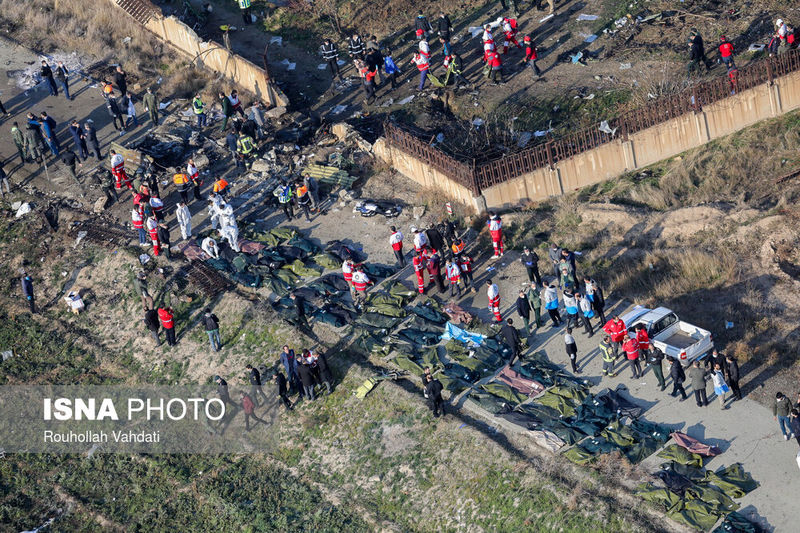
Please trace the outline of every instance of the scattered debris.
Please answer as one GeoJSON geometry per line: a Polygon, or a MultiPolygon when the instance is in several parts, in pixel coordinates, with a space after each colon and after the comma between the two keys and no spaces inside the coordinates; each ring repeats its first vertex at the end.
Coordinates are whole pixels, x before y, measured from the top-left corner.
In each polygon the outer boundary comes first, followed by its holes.
{"type": "Polygon", "coordinates": [[[337,105],[331,110],[331,114],[340,114],[346,110],[348,105],[344,105],[340,104],[338,105],[337,105]]]}
{"type": "Polygon", "coordinates": [[[277,44],[278,46],[282,46],[282,37],[280,36],[272,36],[270,40],[270,44],[277,44]]]}
{"type": "Polygon", "coordinates": [[[76,248],[79,244],[86,236],[89,233],[86,231],[79,231],[77,237],[73,246],[73,248],[76,248]]]}
{"type": "MultiPolygon", "coordinates": [[[[38,61],[33,63],[23,70],[8,72],[8,77],[12,78],[17,87],[24,90],[31,89],[35,87],[43,81],[40,75],[41,63],[38,61]]],[[[71,72],[80,72],[84,67],[83,60],[74,52],[69,54],[60,52],[47,55],[43,55],[40,59],[46,59],[54,70],[58,61],[62,61],[67,69],[71,72]]]]}
{"type": "Polygon", "coordinates": [[[141,254],[138,259],[139,259],[140,263],[143,265],[147,264],[150,260],[150,256],[147,254],[141,254]]]}
{"type": "Polygon", "coordinates": [[[750,52],[756,52],[763,51],[766,47],[766,45],[761,43],[752,43],[748,48],[749,53],[750,52]]]}
{"type": "Polygon", "coordinates": [[[13,350],[8,350],[6,351],[0,352],[0,356],[2,356],[2,361],[6,361],[6,360],[11,358],[15,356],[13,350]]]}
{"type": "Polygon", "coordinates": [[[579,15],[576,20],[579,21],[592,21],[596,20],[600,17],[596,15],[579,14],[579,15]]]}
{"type": "Polygon", "coordinates": [[[607,120],[603,120],[605,121],[602,121],[598,129],[602,132],[606,133],[613,136],[617,130],[617,128],[611,128],[607,120]]]}
{"type": "Polygon", "coordinates": [[[402,213],[402,208],[400,205],[393,202],[376,200],[361,200],[354,205],[353,212],[356,213],[360,213],[362,217],[371,217],[380,214],[388,218],[393,218],[398,216],[402,213]]]}
{"type": "Polygon", "coordinates": [[[592,34],[585,38],[584,42],[587,43],[591,43],[595,41],[598,37],[596,34],[592,34]]]}
{"type": "Polygon", "coordinates": [[[484,124],[484,120],[480,118],[475,118],[472,122],[473,125],[477,127],[479,127],[483,125],[484,124]]]}
{"type": "Polygon", "coordinates": [[[325,70],[327,68],[327,64],[319,64],[317,68],[319,69],[317,70],[325,70]]]}
{"type": "Polygon", "coordinates": [[[310,164],[305,167],[304,171],[316,179],[321,183],[326,183],[332,185],[339,185],[347,188],[351,188],[354,182],[357,181],[358,177],[349,175],[346,171],[333,167],[315,164],[310,164]]]}
{"type": "Polygon", "coordinates": [[[20,218],[31,211],[32,209],[30,204],[26,202],[27,203],[22,203],[16,211],[15,217],[20,218]]]}
{"type": "Polygon", "coordinates": [[[530,132],[521,132],[519,135],[517,142],[517,146],[520,148],[525,148],[525,147],[530,141],[533,136],[534,135],[530,132]]]}
{"type": "Polygon", "coordinates": [[[626,25],[628,21],[628,17],[621,17],[621,18],[614,21],[614,25],[618,28],[621,28],[626,25]]]}
{"type": "Polygon", "coordinates": [[[550,14],[539,20],[540,23],[543,23],[553,18],[554,18],[555,15],[554,14],[550,14]]]}
{"type": "Polygon", "coordinates": [[[632,64],[630,63],[620,63],[620,70],[625,70],[630,69],[632,68],[632,64]]]}
{"type": "Polygon", "coordinates": [[[399,101],[398,100],[398,105],[405,105],[409,103],[414,99],[416,95],[413,94],[403,99],[399,101]]]}
{"type": "Polygon", "coordinates": [[[419,220],[420,219],[424,216],[425,212],[425,206],[415,206],[412,210],[412,214],[415,220],[419,220]]]}

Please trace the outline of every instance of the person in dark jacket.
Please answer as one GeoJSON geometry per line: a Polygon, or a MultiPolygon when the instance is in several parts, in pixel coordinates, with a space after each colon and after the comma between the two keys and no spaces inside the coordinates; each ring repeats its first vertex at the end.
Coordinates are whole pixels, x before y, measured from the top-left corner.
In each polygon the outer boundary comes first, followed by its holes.
{"type": "Polygon", "coordinates": [[[520,258],[520,261],[526,269],[529,281],[533,283],[534,281],[538,286],[542,283],[538,267],[539,256],[534,252],[532,252],[528,246],[526,246],[523,253],[520,258]]]}
{"type": "Polygon", "coordinates": [[[334,43],[327,37],[320,48],[321,53],[331,72],[333,78],[341,79],[340,70],[338,64],[338,49],[335,43],[334,43]]]}
{"type": "Polygon", "coordinates": [[[32,277],[28,274],[23,272],[23,275],[21,279],[21,285],[23,294],[28,302],[29,308],[31,313],[36,313],[35,304],[35,300],[32,277]]]}
{"type": "Polygon", "coordinates": [[[50,95],[54,96],[58,96],[58,92],[56,84],[51,67],[48,64],[46,60],[42,60],[41,62],[40,77],[47,82],[50,95]]]}
{"type": "Polygon", "coordinates": [[[267,403],[267,397],[263,391],[260,372],[250,364],[245,366],[248,373],[248,378],[251,385],[250,395],[255,402],[258,403],[258,395],[260,395],[264,402],[267,403]]]}
{"type": "Polygon", "coordinates": [[[82,167],[82,164],[74,152],[70,150],[62,150],[58,156],[61,161],[79,187],[83,187],[82,186],[78,178],[78,171],[76,167],[78,166],[82,167]]]}
{"type": "Polygon", "coordinates": [[[701,62],[705,65],[706,71],[710,71],[710,64],[705,54],[704,45],[703,40],[697,29],[693,28],[692,27],[688,41],[690,52],[690,60],[687,67],[687,73],[689,77],[699,65],[701,62]]]}
{"type": "Polygon", "coordinates": [[[74,120],[70,123],[69,130],[75,144],[75,148],[80,158],[84,161],[88,160],[89,151],[86,142],[86,136],[85,131],[77,120],[74,120]]]}
{"type": "Polygon", "coordinates": [[[357,32],[354,32],[352,36],[347,40],[348,48],[348,54],[351,60],[359,59],[363,58],[365,52],[365,48],[364,43],[360,36],[357,32]]]}
{"type": "Polygon", "coordinates": [[[795,436],[796,441],[800,444],[800,410],[795,408],[790,411],[790,419],[789,423],[792,434],[795,436]]]}
{"type": "Polygon", "coordinates": [[[292,405],[289,399],[288,394],[287,382],[286,378],[282,372],[278,371],[273,375],[273,381],[276,386],[276,393],[280,400],[284,405],[287,411],[292,409],[292,405]]]}
{"type": "Polygon", "coordinates": [[[445,251],[445,244],[444,239],[442,235],[437,228],[433,227],[425,231],[428,241],[429,246],[434,250],[441,254],[445,251]]]}
{"type": "Polygon", "coordinates": [[[726,363],[725,370],[725,375],[727,383],[733,393],[735,400],[741,400],[742,397],[739,385],[739,379],[740,375],[738,361],[731,355],[726,355],[725,358],[726,363]]]}
{"type": "Polygon", "coordinates": [[[170,234],[168,225],[163,222],[159,222],[157,232],[161,249],[164,252],[167,259],[171,259],[170,244],[170,234]]]}
{"type": "Polygon", "coordinates": [[[145,305],[144,322],[149,331],[156,342],[157,346],[161,346],[161,342],[159,336],[159,332],[160,324],[157,311],[151,307],[153,306],[145,305]]]}
{"type": "Polygon", "coordinates": [[[785,440],[789,439],[792,432],[789,426],[790,421],[789,416],[792,407],[789,399],[781,392],[777,392],[772,408],[774,417],[778,422],[780,428],[785,440]]]}
{"type": "Polygon", "coordinates": [[[250,431],[250,418],[253,418],[255,422],[259,422],[267,425],[266,421],[258,417],[254,412],[256,405],[253,399],[246,393],[242,392],[240,397],[241,399],[241,403],[245,416],[246,431],[250,431]]]}
{"type": "Polygon", "coordinates": [[[530,313],[532,309],[530,302],[527,297],[524,290],[520,290],[518,298],[516,301],[516,309],[522,320],[525,333],[529,338],[530,334],[529,325],[530,313]]]}
{"type": "Polygon", "coordinates": [[[443,399],[441,395],[443,388],[443,386],[439,380],[434,378],[430,375],[426,375],[425,392],[434,417],[439,417],[440,409],[442,417],[446,414],[443,399]]]}
{"type": "Polygon", "coordinates": [[[222,378],[218,375],[214,376],[214,380],[217,385],[217,394],[224,404],[229,404],[235,408],[238,408],[238,405],[230,398],[229,391],[227,381],[222,378]]]}
{"type": "Polygon", "coordinates": [[[102,160],[103,158],[101,154],[100,145],[97,137],[96,130],[91,121],[87,120],[84,126],[85,133],[87,145],[89,149],[98,160],[102,160]]]}
{"type": "Polygon", "coordinates": [[[724,355],[719,353],[717,349],[713,349],[710,355],[704,359],[704,364],[705,370],[709,372],[713,372],[715,365],[720,365],[720,368],[725,368],[726,364],[726,360],[724,355]]]}
{"type": "Polygon", "coordinates": [[[125,131],[125,122],[118,103],[115,97],[111,94],[103,93],[107,109],[112,119],[114,127],[119,133],[120,136],[124,135],[125,131]]]}
{"type": "Polygon", "coordinates": [[[305,299],[300,295],[295,293],[291,293],[290,298],[294,303],[296,314],[296,319],[298,328],[306,331],[310,331],[310,327],[307,320],[305,308],[305,299]]]}
{"type": "Polygon", "coordinates": [[[663,352],[657,348],[651,347],[647,356],[647,365],[652,369],[660,387],[660,391],[664,391],[666,387],[665,381],[663,373],[662,362],[664,358],[663,352]]]}
{"type": "Polygon", "coordinates": [[[502,328],[502,333],[506,343],[511,350],[512,354],[509,360],[509,366],[513,365],[514,361],[518,356],[521,360],[521,342],[518,331],[513,325],[513,319],[508,318],[502,328]]]}
{"type": "Polygon", "coordinates": [[[61,86],[67,100],[72,100],[75,98],[70,96],[69,91],[69,80],[68,82],[69,71],[61,61],[57,61],[57,66],[54,77],[58,82],[61,86]]]}
{"type": "Polygon", "coordinates": [[[451,34],[453,28],[448,15],[443,12],[440,12],[439,17],[436,22],[438,34],[441,38],[445,39],[446,42],[449,42],[451,34]]]}
{"type": "Polygon", "coordinates": [[[577,365],[577,346],[574,338],[572,335],[572,328],[566,327],[566,332],[564,336],[565,346],[565,350],[570,362],[573,373],[581,373],[581,372],[577,365]]]}
{"type": "Polygon", "coordinates": [[[127,76],[125,72],[121,66],[117,66],[113,75],[114,81],[117,87],[120,92],[120,96],[123,98],[127,95],[127,76]]]}
{"type": "Polygon", "coordinates": [[[671,396],[675,397],[680,390],[682,397],[681,401],[687,400],[687,396],[683,384],[686,378],[684,371],[680,362],[676,359],[672,358],[671,361],[670,375],[673,380],[673,389],[671,396]]]}
{"type": "Polygon", "coordinates": [[[380,49],[372,49],[365,55],[365,61],[370,73],[375,72],[374,76],[376,87],[382,87],[384,81],[381,74],[381,68],[384,63],[384,59],[380,49]]]}
{"type": "Polygon", "coordinates": [[[698,407],[703,407],[708,405],[705,375],[706,377],[706,371],[701,366],[699,361],[695,360],[692,365],[689,371],[689,378],[694,392],[696,403],[698,407]]]}
{"type": "Polygon", "coordinates": [[[315,355],[316,356],[321,382],[326,386],[327,394],[332,394],[332,386],[331,386],[333,379],[332,373],[328,364],[326,354],[320,353],[315,355]]]}
{"type": "Polygon", "coordinates": [[[429,35],[432,30],[432,26],[424,15],[422,11],[420,10],[415,20],[415,34],[417,39],[423,39],[428,40],[429,35]]]}
{"type": "Polygon", "coordinates": [[[221,341],[219,333],[219,321],[216,315],[212,313],[210,308],[207,307],[204,312],[203,318],[203,322],[212,350],[218,352],[221,347],[221,341]]]}
{"type": "Polygon", "coordinates": [[[311,401],[315,400],[314,387],[314,378],[310,366],[302,362],[298,361],[297,366],[297,371],[302,385],[305,397],[311,401]]]}
{"type": "Polygon", "coordinates": [[[220,131],[225,131],[230,117],[234,115],[235,111],[232,102],[224,93],[220,92],[218,94],[219,102],[221,106],[223,114],[223,121],[221,126],[220,131]]]}

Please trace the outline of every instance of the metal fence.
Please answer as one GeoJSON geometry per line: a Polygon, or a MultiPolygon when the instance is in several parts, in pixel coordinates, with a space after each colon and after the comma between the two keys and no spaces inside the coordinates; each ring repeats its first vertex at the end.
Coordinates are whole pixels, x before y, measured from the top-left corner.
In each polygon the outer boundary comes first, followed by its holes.
{"type": "Polygon", "coordinates": [[[734,77],[723,76],[696,84],[677,93],[664,96],[654,100],[646,105],[628,112],[608,121],[610,128],[616,129],[613,135],[600,131],[599,125],[478,165],[461,162],[445,154],[413,133],[394,124],[386,123],[387,140],[392,144],[430,164],[449,177],[466,186],[475,194],[479,194],[481,190],[547,166],[553,169],[557,162],[598,147],[619,138],[627,140],[629,135],[692,112],[700,112],[704,106],[727,98],[734,94],[766,83],[771,85],[775,78],[800,70],[800,50],[790,50],[777,57],[765,58],[739,70],[734,77]]]}

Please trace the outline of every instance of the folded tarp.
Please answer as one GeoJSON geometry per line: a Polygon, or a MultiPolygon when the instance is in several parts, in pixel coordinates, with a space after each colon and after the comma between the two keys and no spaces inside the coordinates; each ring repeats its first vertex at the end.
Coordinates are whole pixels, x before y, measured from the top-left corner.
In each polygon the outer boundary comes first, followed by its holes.
{"type": "Polygon", "coordinates": [[[289,270],[298,276],[303,277],[316,277],[320,275],[323,270],[321,267],[314,265],[307,265],[298,259],[285,265],[281,269],[289,270]]]}
{"type": "Polygon", "coordinates": [[[377,313],[372,313],[368,312],[361,315],[355,322],[356,325],[389,330],[393,328],[400,323],[401,319],[391,317],[377,313]]]}
{"type": "Polygon", "coordinates": [[[285,282],[288,285],[292,286],[296,284],[300,277],[290,270],[279,269],[272,272],[273,276],[278,278],[285,282]]]}
{"type": "Polygon", "coordinates": [[[623,450],[623,455],[633,464],[637,464],[639,463],[657,451],[661,444],[657,441],[647,436],[646,436],[639,442],[637,442],[633,445],[623,450]]]}
{"type": "Polygon", "coordinates": [[[548,392],[550,393],[559,395],[572,401],[573,405],[578,406],[588,397],[588,389],[585,385],[572,383],[562,383],[551,388],[548,392]]]}
{"type": "Polygon", "coordinates": [[[326,252],[316,254],[311,259],[317,264],[326,269],[331,270],[339,270],[342,265],[342,261],[337,257],[330,253],[326,252]]]}
{"type": "Polygon", "coordinates": [[[438,356],[438,350],[436,346],[430,346],[422,351],[422,353],[420,357],[424,365],[425,365],[433,369],[434,367],[444,368],[442,362],[438,356]]]}
{"type": "Polygon", "coordinates": [[[332,253],[338,257],[343,261],[349,259],[356,263],[361,263],[366,260],[366,255],[362,252],[348,246],[338,240],[330,241],[324,250],[331,253],[332,253]]]}
{"type": "Polygon", "coordinates": [[[640,419],[636,419],[631,422],[631,427],[657,441],[663,444],[669,441],[671,429],[667,426],[662,425],[650,422],[640,419]]]}
{"type": "Polygon", "coordinates": [[[598,400],[604,402],[609,409],[615,412],[620,416],[626,416],[632,419],[638,418],[643,413],[644,409],[628,400],[621,395],[619,391],[624,389],[624,385],[619,385],[616,390],[610,390],[603,394],[598,396],[598,400]]]}
{"type": "Polygon", "coordinates": [[[376,305],[366,305],[365,311],[369,312],[378,313],[386,316],[400,318],[404,318],[408,313],[401,307],[396,307],[386,304],[378,304],[376,305]]]}
{"type": "Polygon", "coordinates": [[[353,342],[354,348],[358,350],[363,354],[367,354],[384,350],[387,345],[384,338],[373,334],[367,331],[363,331],[353,342]]]}
{"type": "Polygon", "coordinates": [[[418,316],[413,316],[411,320],[404,325],[406,327],[430,333],[434,333],[440,336],[443,329],[441,325],[434,323],[428,321],[418,316]]]}
{"type": "Polygon", "coordinates": [[[388,282],[384,285],[385,290],[390,294],[402,298],[404,302],[409,301],[414,298],[417,293],[413,290],[409,288],[404,284],[397,280],[392,281],[388,282]]]}
{"type": "Polygon", "coordinates": [[[545,388],[543,385],[533,380],[526,378],[507,365],[501,369],[501,370],[497,377],[498,380],[510,386],[527,396],[535,396],[543,392],[545,388]]]}
{"type": "Polygon", "coordinates": [[[402,297],[396,296],[384,291],[375,291],[368,294],[366,298],[366,303],[369,305],[376,305],[381,304],[397,308],[402,308],[404,304],[402,297]]]}
{"type": "Polygon", "coordinates": [[[742,515],[737,512],[731,512],[726,516],[718,527],[714,529],[712,533],[758,533],[759,529],[757,526],[748,520],[742,515]]]}
{"type": "Polygon", "coordinates": [[[706,479],[706,470],[703,468],[699,468],[678,463],[674,461],[669,461],[660,465],[660,469],[672,471],[694,482],[701,481],[706,479]]]}
{"type": "Polygon", "coordinates": [[[422,331],[417,329],[403,328],[394,335],[395,336],[400,339],[419,346],[429,346],[437,344],[439,341],[439,336],[437,333],[422,331]]]}
{"type": "Polygon", "coordinates": [[[681,496],[665,488],[656,487],[651,483],[645,483],[640,485],[635,489],[634,493],[638,496],[647,501],[661,505],[664,511],[674,508],[681,503],[681,496]]]}
{"type": "Polygon", "coordinates": [[[601,431],[600,436],[601,436],[614,443],[621,448],[623,448],[631,446],[637,442],[642,440],[642,436],[629,427],[624,425],[619,421],[614,421],[601,431]]]}
{"type": "Polygon", "coordinates": [[[299,236],[295,236],[290,240],[288,241],[287,245],[301,249],[305,252],[306,256],[310,256],[315,254],[319,252],[319,247],[309,240],[299,236]]]}
{"type": "Polygon", "coordinates": [[[450,375],[445,373],[440,373],[435,376],[442,384],[445,389],[450,391],[454,394],[458,394],[470,386],[470,383],[462,379],[450,375]]]}
{"type": "Polygon", "coordinates": [[[422,318],[437,324],[444,325],[447,321],[448,317],[438,309],[438,304],[433,304],[434,300],[429,300],[423,304],[419,304],[409,307],[409,310],[418,316],[422,318]]]}
{"type": "Polygon", "coordinates": [[[245,227],[242,232],[243,236],[258,242],[266,244],[268,246],[276,246],[294,237],[298,233],[294,229],[283,227],[278,227],[271,230],[270,231],[260,232],[255,231],[252,227],[245,227]]]}
{"type": "Polygon", "coordinates": [[[485,391],[507,400],[510,405],[516,406],[528,399],[527,397],[514,389],[503,383],[492,382],[481,385],[481,388],[485,391]]]}
{"type": "Polygon", "coordinates": [[[286,296],[290,291],[290,286],[286,282],[279,278],[273,275],[274,276],[268,276],[263,279],[264,285],[268,288],[274,293],[279,296],[286,296]]]}
{"type": "Polygon", "coordinates": [[[483,344],[486,338],[484,335],[467,331],[455,325],[451,322],[447,322],[445,325],[445,330],[441,337],[442,340],[449,340],[454,339],[468,345],[479,345],[483,344]]]}
{"type": "Polygon", "coordinates": [[[308,285],[322,294],[328,293],[331,294],[335,294],[344,293],[349,291],[349,285],[345,279],[343,278],[341,274],[331,274],[333,273],[322,276],[308,285]]]}
{"type": "Polygon", "coordinates": [[[703,467],[703,458],[701,455],[693,453],[673,443],[669,445],[658,453],[658,456],[667,459],[671,460],[677,463],[689,466],[699,467],[703,467]]]}
{"type": "Polygon", "coordinates": [[[675,443],[691,452],[707,457],[713,457],[720,454],[721,452],[716,446],[708,445],[681,432],[675,431],[669,435],[674,439],[675,443]]]}
{"type": "Polygon", "coordinates": [[[478,404],[478,406],[492,414],[498,414],[511,411],[511,406],[503,399],[492,394],[473,390],[469,395],[469,399],[478,404]]]}
{"type": "Polygon", "coordinates": [[[550,407],[558,411],[562,415],[566,417],[574,416],[575,412],[575,408],[573,405],[571,400],[553,392],[547,391],[536,399],[536,403],[550,407]]]}
{"type": "Polygon", "coordinates": [[[685,500],[695,499],[700,500],[712,506],[717,513],[722,514],[736,510],[741,506],[734,502],[732,498],[719,489],[706,484],[696,484],[687,488],[684,495],[685,500]]]}
{"type": "Polygon", "coordinates": [[[617,444],[602,437],[593,437],[582,441],[579,445],[581,448],[595,455],[609,453],[620,450],[620,448],[617,444]]]}
{"type": "Polygon", "coordinates": [[[706,480],[711,483],[717,486],[729,496],[735,498],[739,498],[756,489],[759,485],[748,472],[744,471],[743,466],[739,463],[734,463],[727,467],[721,468],[714,472],[706,471],[706,480]]]}
{"type": "Polygon", "coordinates": [[[453,302],[449,302],[443,306],[443,312],[448,316],[450,321],[456,324],[469,324],[472,322],[473,318],[471,314],[467,312],[457,304],[453,302]]]}
{"type": "Polygon", "coordinates": [[[706,531],[712,528],[722,514],[715,511],[714,505],[698,500],[684,500],[667,512],[668,516],[677,522],[684,524],[699,530],[706,531]]]}

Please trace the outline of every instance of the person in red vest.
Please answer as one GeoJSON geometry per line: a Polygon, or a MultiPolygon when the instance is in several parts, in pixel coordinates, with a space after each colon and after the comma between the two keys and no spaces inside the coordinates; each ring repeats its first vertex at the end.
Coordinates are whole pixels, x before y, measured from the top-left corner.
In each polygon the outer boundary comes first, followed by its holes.
{"type": "Polygon", "coordinates": [[[366,294],[367,286],[372,283],[371,281],[363,270],[363,267],[359,266],[353,274],[352,281],[355,291],[355,302],[358,307],[362,306],[366,299],[366,294]]]}
{"type": "Polygon", "coordinates": [[[619,348],[627,332],[626,327],[624,322],[618,315],[614,315],[603,327],[603,329],[610,337],[612,349],[615,358],[619,356],[619,348]]]}
{"type": "Polygon", "coordinates": [[[345,259],[342,265],[342,270],[343,276],[345,280],[348,284],[350,288],[351,295],[355,300],[355,295],[353,283],[353,275],[355,267],[353,263],[350,259],[345,259]]]}
{"type": "Polygon", "coordinates": [[[456,257],[456,260],[460,268],[464,278],[465,288],[470,288],[471,292],[473,293],[477,292],[474,284],[473,277],[472,263],[473,261],[470,255],[465,252],[463,252],[456,257]]]}
{"type": "Polygon", "coordinates": [[[126,174],[124,166],[124,157],[113,150],[110,150],[111,160],[111,170],[116,182],[116,189],[120,189],[124,186],[131,190],[134,190],[130,179],[126,174]]]}
{"type": "Polygon", "coordinates": [[[154,255],[159,257],[160,253],[160,243],[158,233],[158,222],[156,218],[151,216],[147,218],[146,225],[146,229],[150,236],[153,246],[154,255]]]}
{"type": "Polygon", "coordinates": [[[418,251],[414,249],[412,260],[412,264],[417,278],[419,294],[425,294],[425,281],[424,277],[425,267],[425,261],[418,251]]]}
{"type": "Polygon", "coordinates": [[[640,356],[639,348],[639,344],[636,338],[631,336],[626,332],[623,338],[624,341],[622,346],[630,363],[633,373],[631,379],[637,379],[641,377],[642,372],[639,360],[640,356]]]}
{"type": "Polygon", "coordinates": [[[534,72],[537,78],[541,77],[541,71],[537,65],[538,53],[535,44],[530,36],[524,36],[525,51],[525,55],[524,60],[527,66],[531,68],[534,72]]]}
{"type": "Polygon", "coordinates": [[[429,66],[429,60],[430,54],[421,49],[419,52],[415,53],[412,60],[416,65],[420,73],[420,80],[419,82],[418,91],[422,91],[424,87],[427,77],[429,66]]]}
{"type": "Polygon", "coordinates": [[[392,248],[395,256],[397,260],[401,267],[405,267],[405,261],[403,251],[403,236],[402,232],[398,231],[395,226],[391,226],[391,235],[389,241],[392,248]]]}
{"type": "Polygon", "coordinates": [[[445,269],[449,282],[450,292],[450,296],[453,297],[457,295],[461,297],[460,274],[460,268],[456,261],[446,260],[445,269]]]}
{"type": "Polygon", "coordinates": [[[502,27],[505,37],[503,54],[507,54],[509,45],[512,43],[518,47],[516,48],[522,48],[516,39],[516,35],[518,32],[517,27],[517,23],[516,19],[512,19],[504,16],[502,23],[502,27]]]}
{"type": "Polygon", "coordinates": [[[138,209],[132,209],[131,213],[132,221],[133,228],[137,230],[138,233],[140,246],[147,246],[146,237],[146,233],[144,229],[144,220],[142,215],[138,209]]]}
{"type": "Polygon", "coordinates": [[[500,84],[504,83],[502,72],[502,63],[499,55],[496,50],[488,50],[486,53],[486,61],[490,68],[490,72],[489,77],[495,85],[498,85],[497,77],[500,77],[500,84]]]}
{"type": "Polygon", "coordinates": [[[174,326],[174,313],[171,307],[163,307],[158,309],[158,315],[161,325],[165,332],[167,342],[169,346],[173,346],[176,344],[176,340],[174,326]]]}
{"type": "Polygon", "coordinates": [[[489,230],[491,236],[494,252],[494,257],[497,258],[503,256],[502,222],[499,216],[494,213],[490,213],[490,218],[488,222],[489,230]]]}
{"type": "Polygon", "coordinates": [[[644,358],[646,358],[649,356],[650,348],[650,343],[649,336],[645,327],[644,324],[639,324],[635,327],[636,333],[636,339],[638,343],[640,351],[644,358]]]}
{"type": "Polygon", "coordinates": [[[489,302],[489,309],[493,314],[496,322],[501,323],[502,319],[500,311],[500,299],[499,290],[496,284],[493,283],[491,279],[486,280],[487,290],[487,295],[489,302]]]}
{"type": "Polygon", "coordinates": [[[729,70],[736,67],[734,61],[734,53],[735,53],[733,44],[727,40],[726,36],[722,35],[720,38],[719,53],[720,51],[721,60],[729,70]]]}

